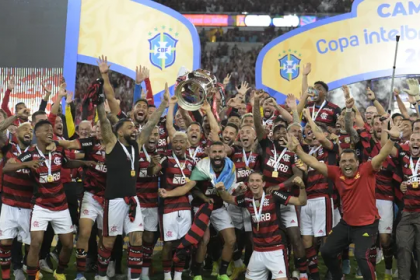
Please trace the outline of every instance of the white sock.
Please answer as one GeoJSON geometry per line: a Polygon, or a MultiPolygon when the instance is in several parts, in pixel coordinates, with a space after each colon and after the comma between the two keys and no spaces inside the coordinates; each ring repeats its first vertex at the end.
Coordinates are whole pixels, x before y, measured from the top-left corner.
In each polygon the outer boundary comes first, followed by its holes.
{"type": "Polygon", "coordinates": [[[171,272],[167,272],[165,273],[164,274],[164,280],[172,280],[171,272]]]}
{"type": "Polygon", "coordinates": [[[304,277],[308,278],[307,273],[300,273],[300,277],[304,277]]]}
{"type": "Polygon", "coordinates": [[[385,274],[392,275],[392,269],[386,269],[385,272],[385,274]]]}
{"type": "Polygon", "coordinates": [[[175,271],[174,278],[174,280],[182,280],[182,272],[175,271]]]}
{"type": "Polygon", "coordinates": [[[243,262],[242,259],[239,259],[234,261],[234,266],[237,267],[242,267],[243,266],[243,262]]]}
{"type": "Polygon", "coordinates": [[[148,276],[149,274],[149,267],[144,267],[143,266],[141,275],[144,276],[148,276]]]}

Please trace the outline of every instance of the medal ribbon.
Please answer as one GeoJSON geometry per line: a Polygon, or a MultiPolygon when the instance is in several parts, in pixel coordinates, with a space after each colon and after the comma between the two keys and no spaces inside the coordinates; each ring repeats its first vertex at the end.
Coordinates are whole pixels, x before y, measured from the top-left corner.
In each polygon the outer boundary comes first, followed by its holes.
{"type": "Polygon", "coordinates": [[[246,153],[244,147],[243,150],[243,159],[245,163],[246,167],[250,168],[249,167],[249,165],[251,157],[252,152],[250,152],[250,154],[248,158],[246,157],[246,153]]]}
{"type": "Polygon", "coordinates": [[[151,161],[151,158],[147,151],[145,147],[145,145],[143,145],[143,150],[147,160],[150,164],[151,161]]]}
{"type": "Polygon", "coordinates": [[[278,169],[278,166],[280,161],[284,155],[287,149],[288,148],[284,148],[284,149],[280,155],[278,159],[277,156],[276,146],[274,143],[274,160],[275,162],[274,169],[277,173],[278,169]]]}
{"type": "Polygon", "coordinates": [[[326,100],[324,100],[324,101],[317,112],[315,114],[315,104],[314,102],[312,113],[312,120],[314,120],[314,122],[317,117],[320,111],[322,110],[326,103],[326,100]]]}
{"type": "Polygon", "coordinates": [[[36,148],[40,156],[46,160],[44,161],[46,166],[47,166],[48,170],[48,176],[51,176],[52,175],[51,170],[51,163],[52,161],[51,156],[51,152],[49,152],[49,157],[48,161],[42,151],[37,147],[39,146],[36,146],[36,148]]]}
{"type": "Polygon", "coordinates": [[[412,174],[411,178],[417,177],[420,164],[420,160],[419,158],[417,162],[416,163],[415,168],[414,165],[413,161],[411,156],[410,159],[410,167],[412,174]]]}
{"type": "Polygon", "coordinates": [[[189,149],[189,153],[190,157],[194,160],[195,163],[196,161],[196,156],[198,152],[199,148],[199,147],[198,145],[195,149],[194,154],[192,154],[191,149],[190,147],[189,149]]]}
{"type": "MultiPolygon", "coordinates": [[[[19,144],[16,144],[16,148],[18,151],[20,156],[21,153],[22,155],[21,147],[20,149],[19,144]]],[[[24,152],[25,152],[29,149],[29,145],[25,150],[24,152]]]]}
{"type": "Polygon", "coordinates": [[[182,174],[183,179],[184,178],[186,178],[185,173],[184,175],[183,169],[185,168],[186,164],[186,159],[183,166],[182,167],[177,157],[173,152],[172,154],[176,162],[179,167],[180,170],[182,174]]]}
{"type": "Polygon", "coordinates": [[[323,145],[319,145],[315,150],[315,147],[312,147],[309,153],[309,155],[315,154],[321,147],[323,145]]]}
{"type": "Polygon", "coordinates": [[[265,198],[265,193],[264,191],[260,202],[260,205],[258,213],[257,211],[257,206],[256,208],[255,198],[253,198],[253,207],[255,215],[256,220],[257,220],[258,225],[259,223],[261,218],[263,206],[265,198]]]}
{"type": "Polygon", "coordinates": [[[131,163],[131,170],[133,171],[135,170],[134,165],[135,156],[134,153],[134,148],[135,147],[131,146],[131,157],[126,147],[119,141],[119,142],[121,145],[128,158],[130,159],[131,163]]]}

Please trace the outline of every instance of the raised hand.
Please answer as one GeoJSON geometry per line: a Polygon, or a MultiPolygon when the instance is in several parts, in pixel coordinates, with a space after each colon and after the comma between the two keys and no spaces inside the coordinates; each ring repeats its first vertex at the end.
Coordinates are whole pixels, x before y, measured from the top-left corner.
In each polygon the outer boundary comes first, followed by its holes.
{"type": "Polygon", "coordinates": [[[407,79],[406,81],[409,88],[410,89],[403,89],[405,90],[403,91],[412,96],[416,96],[420,95],[419,83],[417,79],[407,79]]]}
{"type": "Polygon", "coordinates": [[[44,83],[42,84],[43,92],[44,90],[46,94],[49,95],[51,94],[52,90],[52,86],[53,85],[44,83]]]}
{"type": "Polygon", "coordinates": [[[293,135],[287,134],[287,147],[290,151],[295,152],[300,145],[299,142],[293,135]]]}
{"type": "Polygon", "coordinates": [[[345,99],[349,99],[350,97],[350,91],[348,86],[347,85],[343,85],[342,88],[342,89],[344,93],[345,99]]]}
{"type": "Polygon", "coordinates": [[[147,89],[146,91],[143,89],[142,88],[141,99],[146,99],[147,97],[147,91],[148,93],[147,89]]]}
{"type": "Polygon", "coordinates": [[[393,126],[392,126],[390,130],[385,130],[391,138],[399,138],[400,136],[400,134],[402,130],[400,126],[395,125],[393,126]]]}
{"type": "Polygon", "coordinates": [[[350,108],[349,109],[353,108],[354,104],[354,99],[352,98],[348,98],[350,99],[346,99],[346,108],[350,108]]]}
{"type": "Polygon", "coordinates": [[[367,94],[366,92],[368,99],[372,101],[376,99],[375,93],[370,89],[370,87],[367,88],[367,94]]]}
{"type": "Polygon", "coordinates": [[[225,85],[229,84],[231,78],[231,74],[229,72],[224,79],[223,81],[223,85],[225,85]]]}
{"type": "Polygon", "coordinates": [[[202,105],[201,108],[202,110],[206,111],[211,110],[211,109],[210,105],[207,100],[205,100],[202,105]]]}
{"type": "Polygon", "coordinates": [[[395,97],[398,97],[400,93],[400,90],[398,88],[394,88],[394,91],[393,92],[395,97]]]}
{"type": "Polygon", "coordinates": [[[169,101],[169,104],[173,104],[174,105],[178,102],[178,98],[176,96],[172,96],[169,101]]]}
{"type": "Polygon", "coordinates": [[[257,90],[256,92],[255,90],[254,97],[254,98],[259,99],[264,95],[264,91],[262,90],[257,90]]]}
{"type": "Polygon", "coordinates": [[[167,103],[165,104],[168,104],[170,97],[168,85],[167,81],[165,84],[165,90],[163,98],[163,101],[167,103]]]}
{"type": "Polygon", "coordinates": [[[297,108],[296,99],[296,97],[292,94],[288,94],[286,99],[286,103],[289,108],[293,110],[297,108]]]}
{"type": "Polygon", "coordinates": [[[67,96],[67,92],[66,89],[67,85],[65,82],[61,84],[60,87],[58,94],[58,98],[61,99],[67,96]]]}
{"type": "Polygon", "coordinates": [[[102,55],[101,57],[100,55],[97,61],[98,67],[100,71],[101,74],[105,74],[108,73],[109,70],[111,65],[109,63],[108,65],[107,56],[102,55]]]}
{"type": "Polygon", "coordinates": [[[73,91],[68,91],[67,94],[66,99],[66,103],[69,104],[73,101],[73,91]]]}
{"type": "Polygon", "coordinates": [[[303,109],[302,113],[304,117],[308,120],[311,119],[311,115],[310,114],[309,109],[305,108],[306,109],[303,109]]]}
{"type": "Polygon", "coordinates": [[[241,88],[239,89],[240,88],[236,87],[237,92],[242,95],[245,95],[249,88],[248,85],[249,84],[245,81],[244,80],[241,84],[241,88]]]}
{"type": "Polygon", "coordinates": [[[140,66],[136,66],[136,76],[135,83],[138,84],[142,83],[146,78],[149,78],[149,73],[150,75],[149,69],[144,66],[138,65],[140,66]]]}
{"type": "Polygon", "coordinates": [[[12,75],[8,81],[7,88],[7,89],[11,91],[14,89],[15,85],[15,77],[13,76],[12,75]]]}
{"type": "Polygon", "coordinates": [[[306,63],[303,68],[303,72],[302,70],[303,75],[309,75],[311,71],[311,63],[306,63]]]}

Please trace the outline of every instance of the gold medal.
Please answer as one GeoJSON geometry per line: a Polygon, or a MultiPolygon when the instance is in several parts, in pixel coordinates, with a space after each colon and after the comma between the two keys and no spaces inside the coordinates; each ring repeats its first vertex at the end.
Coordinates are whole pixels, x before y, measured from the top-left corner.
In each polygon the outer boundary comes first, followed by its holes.
{"type": "Polygon", "coordinates": [[[135,170],[131,170],[131,176],[134,177],[135,177],[135,170]]]}
{"type": "Polygon", "coordinates": [[[273,170],[272,175],[273,178],[277,178],[278,176],[278,171],[274,171],[273,170]]]}
{"type": "Polygon", "coordinates": [[[419,187],[419,182],[418,181],[414,181],[413,183],[412,181],[412,187],[415,189],[419,187]]]}
{"type": "Polygon", "coordinates": [[[50,183],[53,182],[53,177],[50,173],[47,177],[47,181],[50,183]]]}

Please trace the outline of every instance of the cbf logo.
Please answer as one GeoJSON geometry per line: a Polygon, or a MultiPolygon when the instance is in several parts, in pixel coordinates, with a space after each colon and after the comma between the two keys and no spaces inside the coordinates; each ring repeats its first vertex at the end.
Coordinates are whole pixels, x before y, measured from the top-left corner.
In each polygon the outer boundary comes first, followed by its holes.
{"type": "MultiPolygon", "coordinates": [[[[162,30],[159,33],[157,28],[155,28],[155,32],[157,31],[158,33],[153,36],[149,41],[150,57],[150,61],[153,65],[162,70],[169,67],[175,63],[176,57],[176,46],[178,41],[168,33],[164,31],[166,26],[162,26],[162,30]]],[[[152,32],[149,32],[149,36],[153,34],[152,32]]],[[[178,36],[178,33],[175,33],[175,37],[178,36]]],[[[172,28],[169,28],[169,31],[172,31],[172,28]]]]}
{"type": "Polygon", "coordinates": [[[288,53],[286,55],[286,51],[283,51],[283,54],[279,54],[279,56],[285,55],[280,59],[279,58],[280,66],[280,73],[281,77],[288,81],[294,80],[295,79],[299,76],[300,72],[300,64],[301,58],[300,60],[297,56],[301,57],[301,54],[297,54],[297,50],[292,54],[290,49],[288,53]]]}

